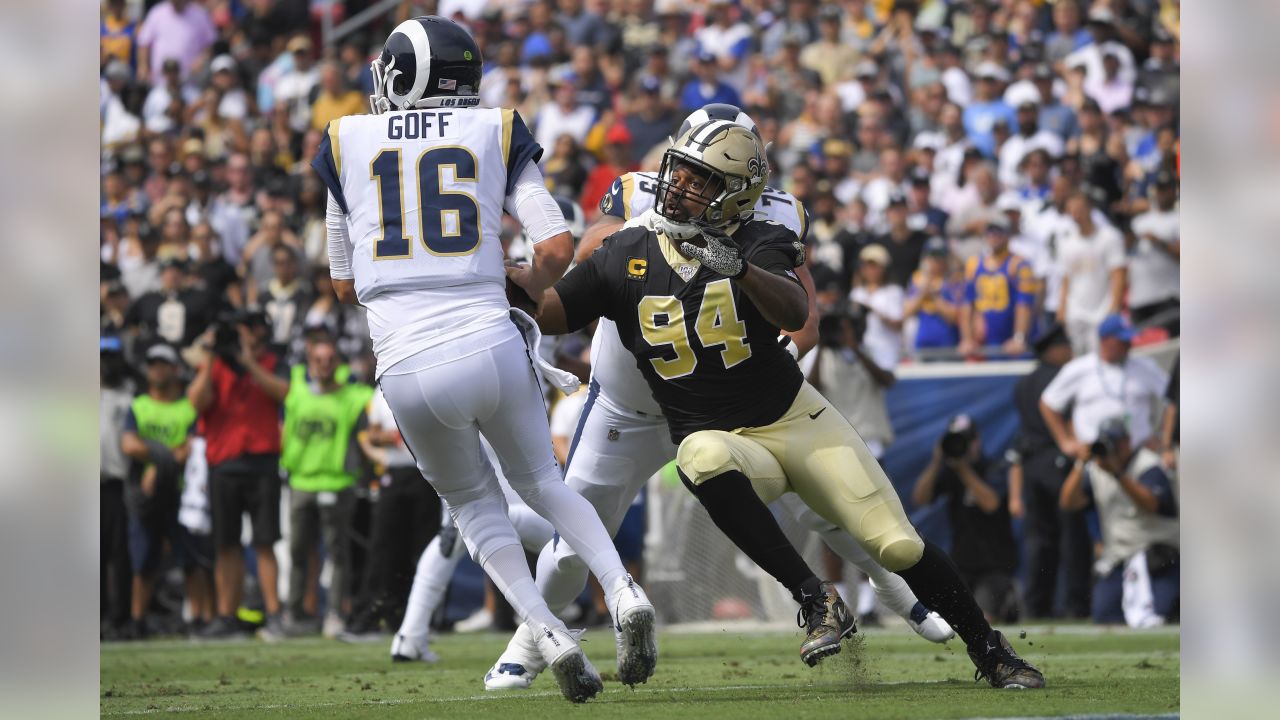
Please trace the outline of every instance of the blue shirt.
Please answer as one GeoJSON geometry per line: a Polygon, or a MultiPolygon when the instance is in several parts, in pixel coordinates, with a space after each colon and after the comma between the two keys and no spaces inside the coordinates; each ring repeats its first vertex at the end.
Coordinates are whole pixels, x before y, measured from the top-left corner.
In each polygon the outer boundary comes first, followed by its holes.
{"type": "Polygon", "coordinates": [[[1006,120],[1011,133],[1016,133],[1018,129],[1015,110],[1001,100],[983,103],[974,101],[963,112],[963,124],[967,135],[975,147],[985,156],[992,158],[995,154],[995,141],[993,131],[994,126],[999,119],[1006,120]]]}
{"type": "MultiPolygon", "coordinates": [[[[917,314],[918,326],[915,341],[915,349],[955,347],[959,341],[958,326],[949,322],[939,313],[937,300],[933,298],[924,299],[917,314]]],[[[938,294],[942,299],[954,305],[958,305],[962,301],[964,286],[958,283],[944,282],[938,294]]],[[[913,275],[907,290],[907,299],[918,297],[923,293],[924,283],[923,273],[917,270],[913,275]]]]}
{"type": "Polygon", "coordinates": [[[731,86],[722,82],[718,82],[710,95],[705,94],[702,82],[695,78],[687,83],[681,93],[681,106],[687,112],[691,112],[711,103],[722,103],[741,106],[742,102],[738,92],[731,86]]]}
{"type": "Polygon", "coordinates": [[[1029,264],[1019,256],[1007,252],[1004,258],[997,262],[989,255],[971,257],[966,265],[965,301],[973,306],[974,311],[981,314],[985,328],[984,345],[1002,344],[1013,336],[1015,327],[1015,310],[1018,305],[1029,305],[1033,303],[1036,289],[1036,282],[1029,264]]]}

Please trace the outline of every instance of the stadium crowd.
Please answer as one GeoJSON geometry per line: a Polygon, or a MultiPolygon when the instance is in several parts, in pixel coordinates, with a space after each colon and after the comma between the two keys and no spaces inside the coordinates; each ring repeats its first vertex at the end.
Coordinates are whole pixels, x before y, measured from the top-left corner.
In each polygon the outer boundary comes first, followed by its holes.
{"type": "MultiPolygon", "coordinates": [[[[368,0],[105,0],[101,14],[101,228],[103,599],[106,635],[140,634],[159,567],[184,568],[191,618],[224,635],[239,607],[248,558],[269,635],[284,633],[282,617],[316,622],[319,547],[335,563],[328,598],[349,621],[394,623],[416,556],[379,561],[397,543],[420,550],[431,537],[400,520],[391,538],[357,508],[395,485],[378,445],[395,445],[389,429],[367,433],[373,362],[362,308],[338,304],[327,277],[324,188],[309,167],[329,120],[368,110],[369,61],[392,26],[416,14],[443,14],[467,25],[484,53],[483,105],[517,108],[545,150],[540,166],[553,193],[579,204],[589,224],[616,175],[656,168],[669,137],[688,113],[715,101],[741,106],[769,144],[772,184],[802,201],[820,310],[844,324],[828,325],[811,377],[851,416],[866,396],[881,404],[895,367],[904,362],[1037,358],[1043,367],[1012,456],[1001,462],[939,451],[912,495],[920,503],[951,496],[953,526],[975,529],[973,583],[989,589],[991,614],[1088,615],[1092,547],[1073,555],[1058,547],[1088,543],[1079,509],[1096,502],[1103,527],[1097,584],[1116,598],[1098,618],[1116,620],[1120,568],[1144,547],[1151,575],[1176,567],[1176,504],[1168,498],[1177,427],[1107,424],[1115,410],[1091,388],[1098,383],[1130,413],[1123,371],[1113,392],[1101,368],[1054,380],[1070,359],[1124,364],[1130,346],[1178,335],[1179,257],[1178,185],[1179,3],[1175,0],[842,0],[575,0],[398,2],[371,22],[326,43],[322,30],[379,3],[368,0]],[[1045,574],[1060,553],[1081,571],[1062,602],[1041,582],[1010,602],[995,572],[1012,573],[1010,521],[1027,515],[1028,559],[1045,574]],[[1096,440],[1163,451],[1140,457],[1142,494],[1112,460],[1086,452],[1096,440]],[[274,544],[281,537],[281,484],[287,485],[292,597],[278,598],[274,544]],[[305,416],[318,401],[343,407],[322,448],[305,416]],[[352,549],[343,538],[356,526],[381,542],[352,549]],[[241,551],[240,512],[250,512],[253,554],[241,551]],[[1081,420],[1090,400],[1105,406],[1081,420]]],[[[1145,366],[1132,380],[1153,403],[1178,385],[1145,366]]],[[[890,444],[893,428],[872,410],[863,436],[890,444]]],[[[581,341],[568,344],[564,365],[580,369],[581,341]]],[[[438,516],[438,498],[413,497],[422,514],[438,516]]],[[[977,431],[959,419],[952,429],[973,439],[977,431]]],[[[503,230],[503,244],[520,245],[514,226],[503,230]]]]}

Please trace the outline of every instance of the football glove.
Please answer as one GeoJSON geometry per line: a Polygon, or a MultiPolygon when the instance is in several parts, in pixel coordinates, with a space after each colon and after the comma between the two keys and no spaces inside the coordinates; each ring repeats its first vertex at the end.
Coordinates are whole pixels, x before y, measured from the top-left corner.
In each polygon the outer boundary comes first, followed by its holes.
{"type": "Polygon", "coordinates": [[[706,245],[700,246],[687,242],[682,243],[680,247],[681,252],[688,257],[699,260],[701,264],[718,273],[734,279],[740,278],[746,273],[747,263],[741,258],[738,248],[722,229],[710,226],[704,226],[700,230],[706,245]]]}

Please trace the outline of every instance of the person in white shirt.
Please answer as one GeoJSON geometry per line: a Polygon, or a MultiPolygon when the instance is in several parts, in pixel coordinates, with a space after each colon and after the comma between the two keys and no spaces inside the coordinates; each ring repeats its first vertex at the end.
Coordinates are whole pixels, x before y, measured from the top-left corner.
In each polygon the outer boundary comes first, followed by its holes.
{"type": "Polygon", "coordinates": [[[903,344],[902,331],[904,316],[904,295],[902,287],[894,284],[885,284],[885,277],[890,261],[890,254],[882,245],[868,245],[859,254],[860,264],[854,279],[855,286],[850,294],[850,300],[864,309],[866,313],[866,331],[864,337],[864,345],[871,357],[880,368],[890,372],[896,367],[901,357],[903,344]]]}
{"type": "Polygon", "coordinates": [[[1061,238],[1057,256],[1062,278],[1056,319],[1066,327],[1077,355],[1088,353],[1097,347],[1097,328],[1104,317],[1122,309],[1127,282],[1127,268],[1123,237],[1115,227],[1098,225],[1093,219],[1091,202],[1085,194],[1077,192],[1067,199],[1066,212],[1075,226],[1061,238]]]}
{"type": "Polygon", "coordinates": [[[1056,134],[1038,127],[1039,105],[1034,100],[1026,99],[1017,108],[1018,132],[1009,137],[1001,146],[998,154],[999,164],[999,179],[1003,186],[1010,189],[1020,187],[1024,182],[1019,168],[1024,157],[1031,151],[1038,148],[1046,150],[1053,159],[1062,157],[1064,146],[1063,140],[1056,134]]]}
{"type": "MultiPolygon", "coordinates": [[[[1177,204],[1178,190],[1176,177],[1166,172],[1157,176],[1155,184],[1155,201],[1152,209],[1133,218],[1131,228],[1136,240],[1129,262],[1130,285],[1129,302],[1133,321],[1138,324],[1177,309],[1179,305],[1180,237],[1180,224],[1177,204]]],[[[1176,337],[1179,333],[1179,319],[1175,315],[1158,323],[1176,337]]]]}
{"type": "Polygon", "coordinates": [[[535,117],[535,140],[544,147],[554,147],[561,134],[568,134],[581,144],[585,139],[595,121],[596,113],[592,107],[576,103],[577,91],[573,77],[561,75],[550,80],[553,91],[553,102],[544,103],[535,117]]]}
{"type": "Polygon", "coordinates": [[[1130,438],[1135,446],[1158,442],[1153,429],[1156,416],[1169,379],[1168,374],[1149,358],[1131,356],[1130,347],[1134,332],[1132,327],[1120,314],[1111,314],[1100,325],[1098,350],[1075,358],[1064,366],[1042,393],[1040,408],[1047,425],[1062,453],[1069,457],[1080,457],[1081,451],[1096,440],[1102,423],[1109,418],[1121,417],[1126,420],[1130,438]],[[1066,416],[1069,406],[1071,418],[1068,427],[1066,416]]]}

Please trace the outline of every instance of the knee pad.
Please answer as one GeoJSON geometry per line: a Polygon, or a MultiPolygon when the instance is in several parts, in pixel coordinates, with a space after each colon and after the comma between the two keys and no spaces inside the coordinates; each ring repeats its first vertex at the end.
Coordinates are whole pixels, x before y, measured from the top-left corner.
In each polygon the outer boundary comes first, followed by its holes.
{"type": "Polygon", "coordinates": [[[881,566],[892,572],[896,572],[907,569],[915,565],[923,555],[924,549],[924,543],[919,537],[906,537],[898,536],[877,548],[876,559],[881,566]]]}
{"type": "Polygon", "coordinates": [[[679,469],[693,485],[699,485],[706,480],[731,470],[742,471],[737,466],[727,445],[721,438],[719,431],[698,431],[685,438],[678,448],[676,462],[679,469]]]}

